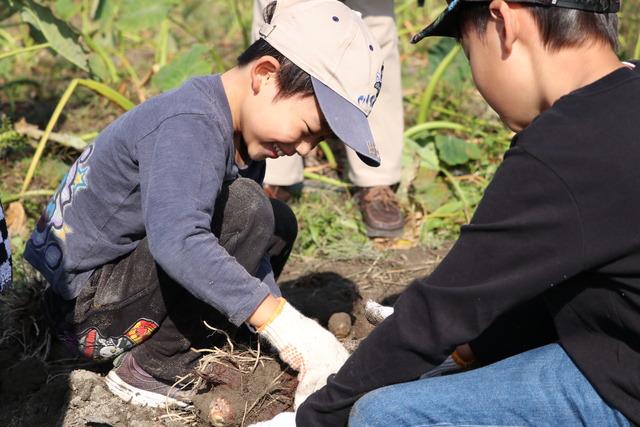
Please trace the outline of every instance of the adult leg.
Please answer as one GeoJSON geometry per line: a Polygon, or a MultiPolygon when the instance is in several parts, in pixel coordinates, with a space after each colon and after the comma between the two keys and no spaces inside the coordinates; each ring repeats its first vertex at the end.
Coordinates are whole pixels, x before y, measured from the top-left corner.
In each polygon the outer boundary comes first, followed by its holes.
{"type": "Polygon", "coordinates": [[[393,0],[346,0],[346,5],[362,13],[364,20],[381,47],[384,58],[384,69],[382,90],[369,118],[375,142],[381,156],[381,165],[376,168],[367,167],[357,156],[353,150],[347,149],[350,169],[349,178],[356,186],[362,188],[358,195],[359,203],[368,232],[371,237],[382,236],[394,236],[402,233],[404,218],[398,201],[391,187],[401,180],[401,159],[403,147],[403,113],[400,59],[393,0]]]}
{"type": "Polygon", "coordinates": [[[403,117],[401,69],[397,30],[396,29],[393,0],[348,0],[344,3],[351,8],[362,13],[365,22],[380,45],[384,58],[383,87],[369,118],[375,142],[381,156],[381,165],[376,168],[366,166],[357,156],[353,150],[347,149],[350,167],[349,176],[351,182],[360,187],[387,186],[397,184],[401,178],[401,158],[403,146],[403,117]]]}
{"type": "Polygon", "coordinates": [[[292,156],[266,160],[266,168],[264,180],[264,189],[270,198],[278,199],[282,201],[286,202],[300,193],[301,186],[304,180],[304,165],[303,158],[297,154],[292,155],[292,156]]]}
{"type": "Polygon", "coordinates": [[[454,375],[425,379],[382,388],[367,394],[357,402],[352,410],[349,425],[354,427],[393,426],[495,426],[630,426],[629,421],[618,411],[607,405],[558,344],[551,344],[510,358],[486,367],[454,375]]]}

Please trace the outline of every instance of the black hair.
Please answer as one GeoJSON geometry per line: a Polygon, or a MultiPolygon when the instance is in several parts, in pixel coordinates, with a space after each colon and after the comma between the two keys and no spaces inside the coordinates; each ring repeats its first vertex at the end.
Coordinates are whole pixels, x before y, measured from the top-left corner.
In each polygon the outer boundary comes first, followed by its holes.
{"type": "MultiPolygon", "coordinates": [[[[563,48],[579,46],[596,41],[607,44],[616,52],[618,45],[618,18],[616,13],[598,13],[566,8],[521,3],[532,15],[540,31],[544,45],[551,51],[557,51],[563,48]]],[[[490,13],[488,3],[463,3],[459,23],[460,35],[465,28],[475,29],[481,37],[485,34],[487,24],[490,18],[490,13]]]]}
{"type": "MultiPolygon", "coordinates": [[[[315,95],[310,75],[292,62],[285,56],[263,39],[259,38],[240,55],[237,59],[238,66],[244,66],[257,59],[264,56],[272,56],[281,64],[276,76],[279,88],[277,98],[288,98],[296,95],[305,96],[315,95]]],[[[266,23],[270,23],[274,13],[277,1],[273,1],[265,7],[263,14],[263,18],[266,23]]]]}

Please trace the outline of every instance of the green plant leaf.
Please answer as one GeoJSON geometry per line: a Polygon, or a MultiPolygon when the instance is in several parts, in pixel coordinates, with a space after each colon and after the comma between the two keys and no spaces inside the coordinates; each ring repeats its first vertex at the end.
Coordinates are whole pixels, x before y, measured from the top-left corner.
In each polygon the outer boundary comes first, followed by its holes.
{"type": "Polygon", "coordinates": [[[459,138],[447,135],[445,136],[439,134],[436,138],[436,145],[440,160],[452,166],[466,163],[470,160],[480,158],[481,153],[478,147],[459,138]]]}
{"type": "Polygon", "coordinates": [[[425,212],[434,212],[450,200],[452,196],[452,194],[447,185],[441,182],[434,182],[424,187],[420,188],[420,192],[416,194],[416,197],[424,208],[425,212]]]}
{"type": "Polygon", "coordinates": [[[420,167],[417,171],[414,179],[412,183],[412,188],[416,194],[422,193],[425,189],[433,184],[436,179],[438,172],[431,169],[430,168],[420,167]]]}
{"type": "Polygon", "coordinates": [[[157,74],[153,77],[152,82],[157,88],[163,91],[171,89],[181,84],[189,78],[197,75],[210,74],[212,65],[205,56],[208,49],[205,45],[196,44],[188,51],[178,56],[171,62],[159,70],[157,74]]]}
{"type": "Polygon", "coordinates": [[[68,20],[80,11],[82,4],[73,0],[56,0],[54,5],[57,15],[64,20],[68,20]]]}
{"type": "Polygon", "coordinates": [[[439,171],[440,167],[438,156],[435,147],[433,143],[429,143],[424,146],[417,149],[416,151],[420,158],[420,166],[429,169],[433,171],[439,171]]]}
{"type": "Polygon", "coordinates": [[[460,201],[456,200],[452,200],[439,207],[434,211],[431,214],[432,217],[440,217],[438,216],[444,217],[458,215],[462,215],[463,205],[460,201]]]}
{"type": "Polygon", "coordinates": [[[104,82],[109,81],[110,77],[109,72],[106,66],[100,57],[95,53],[91,53],[89,56],[89,63],[91,71],[92,76],[97,77],[100,81],[104,82]]]}
{"type": "Polygon", "coordinates": [[[132,32],[136,32],[147,28],[151,28],[159,25],[167,16],[171,8],[175,5],[179,3],[179,0],[123,0],[120,9],[120,16],[115,25],[123,31],[132,32]]]}
{"type": "Polygon", "coordinates": [[[61,55],[66,59],[83,70],[88,71],[88,62],[87,57],[78,41],[78,34],[68,25],[63,21],[55,17],[49,8],[40,5],[30,0],[25,1],[18,3],[19,5],[22,19],[42,34],[50,44],[52,49],[61,55]]]}
{"type": "Polygon", "coordinates": [[[479,160],[482,156],[482,150],[475,144],[466,143],[466,152],[470,159],[475,160],[479,160]]]}

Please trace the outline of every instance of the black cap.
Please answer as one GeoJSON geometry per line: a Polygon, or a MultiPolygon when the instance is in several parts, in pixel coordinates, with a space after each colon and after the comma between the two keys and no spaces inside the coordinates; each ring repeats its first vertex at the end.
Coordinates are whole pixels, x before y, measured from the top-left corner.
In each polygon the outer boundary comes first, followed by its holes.
{"type": "MultiPolygon", "coordinates": [[[[447,9],[440,14],[433,22],[417,34],[412,37],[411,42],[415,44],[426,37],[433,36],[459,37],[458,16],[463,2],[472,3],[487,3],[491,0],[453,0],[449,2],[447,9]]],[[[620,0],[505,0],[508,2],[512,2],[532,4],[549,7],[558,7],[582,10],[597,13],[615,13],[619,11],[620,7],[620,0]]]]}

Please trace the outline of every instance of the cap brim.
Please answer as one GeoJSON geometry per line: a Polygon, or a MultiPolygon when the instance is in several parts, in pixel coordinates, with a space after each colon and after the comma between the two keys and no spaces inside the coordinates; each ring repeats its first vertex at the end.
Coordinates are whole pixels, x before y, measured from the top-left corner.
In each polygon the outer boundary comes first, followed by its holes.
{"type": "Polygon", "coordinates": [[[376,167],[380,165],[380,159],[369,124],[367,117],[361,110],[314,77],[311,77],[315,94],[323,114],[329,126],[334,134],[338,138],[345,144],[354,150],[362,161],[369,166],[376,167]]]}
{"type": "MultiPolygon", "coordinates": [[[[452,37],[459,37],[459,16],[462,2],[471,3],[489,3],[491,0],[452,0],[448,5],[447,9],[440,14],[433,22],[412,37],[411,42],[414,44],[427,37],[433,36],[452,37]]],[[[565,0],[519,0],[518,3],[526,3],[544,6],[551,6],[582,10],[600,13],[615,13],[619,11],[620,7],[620,0],[587,1],[565,0]]]]}
{"type": "Polygon", "coordinates": [[[443,12],[430,24],[412,37],[411,42],[414,44],[427,37],[433,36],[450,37],[459,37],[458,19],[460,11],[461,0],[453,0],[443,12]]]}

